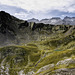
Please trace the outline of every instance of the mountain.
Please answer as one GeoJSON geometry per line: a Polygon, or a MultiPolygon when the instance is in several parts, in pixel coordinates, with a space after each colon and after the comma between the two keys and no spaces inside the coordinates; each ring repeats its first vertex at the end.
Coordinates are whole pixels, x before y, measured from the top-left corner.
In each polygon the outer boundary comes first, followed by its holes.
{"type": "Polygon", "coordinates": [[[39,21],[40,23],[49,24],[48,21],[49,23],[49,19],[43,19],[39,21]]]}
{"type": "Polygon", "coordinates": [[[64,19],[59,18],[61,17],[55,17],[48,19],[43,19],[39,21],[38,19],[31,19],[27,21],[30,22],[40,23],[49,24],[60,25],[64,25],[62,24],[67,25],[75,25],[75,17],[70,17],[66,16],[65,18],[64,16],[64,19]]]}
{"type": "MultiPolygon", "coordinates": [[[[75,73],[75,25],[58,25],[47,24],[41,23],[29,22],[22,20],[19,19],[9,14],[4,11],[0,11],[0,75],[74,75],[75,73]]],[[[56,20],[54,19],[57,19],[58,22],[61,22],[61,19],[59,18],[52,18],[51,20],[53,20],[52,23],[56,22],[56,20]]],[[[68,19],[69,19],[69,22],[71,18],[67,18],[66,19],[65,24],[68,19]]],[[[74,17],[72,18],[73,20],[74,18],[74,17]]],[[[46,18],[45,21],[47,20],[46,18]]]]}
{"type": "Polygon", "coordinates": [[[7,44],[12,40],[14,42],[13,40],[17,38],[16,37],[15,38],[16,34],[18,34],[19,30],[18,29],[19,25],[18,24],[22,22],[22,21],[18,19],[13,16],[12,16],[9,14],[3,11],[1,11],[0,14],[0,35],[1,39],[0,40],[0,44],[5,44],[3,43],[7,44]]]}
{"type": "Polygon", "coordinates": [[[63,20],[64,24],[67,25],[67,24],[70,25],[75,25],[75,17],[68,17],[66,16],[63,20]]]}
{"type": "Polygon", "coordinates": [[[47,25],[48,23],[51,24],[58,25],[62,25],[63,23],[62,19],[58,17],[54,17],[56,18],[52,18],[48,21],[47,25]]]}
{"type": "MultiPolygon", "coordinates": [[[[7,46],[6,45],[18,44],[19,45],[20,44],[29,42],[33,40],[33,41],[35,40],[39,40],[42,38],[40,37],[47,36],[51,36],[47,34],[51,34],[55,32],[53,31],[57,31],[55,29],[57,26],[52,25],[48,24],[39,23],[29,22],[23,20],[19,20],[19,19],[3,11],[1,11],[0,14],[0,38],[1,36],[0,42],[0,46],[5,46],[3,45],[7,46]]],[[[51,20],[55,20],[56,18],[52,18],[51,20]]],[[[57,21],[58,20],[61,18],[57,18],[57,21]]],[[[58,26],[58,28],[59,27],[61,26],[58,26]]]]}
{"type": "Polygon", "coordinates": [[[39,23],[39,20],[34,18],[33,18],[26,21],[31,22],[39,23]]]}

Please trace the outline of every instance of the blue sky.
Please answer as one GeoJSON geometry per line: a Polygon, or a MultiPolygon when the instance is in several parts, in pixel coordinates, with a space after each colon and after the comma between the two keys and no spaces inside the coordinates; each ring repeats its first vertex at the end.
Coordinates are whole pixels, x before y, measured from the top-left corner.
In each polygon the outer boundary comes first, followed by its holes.
{"type": "Polygon", "coordinates": [[[13,15],[21,19],[25,19],[23,20],[33,18],[41,19],[55,17],[61,17],[62,18],[66,16],[75,17],[75,0],[0,0],[0,11],[5,11],[11,14],[12,15],[13,15]]]}

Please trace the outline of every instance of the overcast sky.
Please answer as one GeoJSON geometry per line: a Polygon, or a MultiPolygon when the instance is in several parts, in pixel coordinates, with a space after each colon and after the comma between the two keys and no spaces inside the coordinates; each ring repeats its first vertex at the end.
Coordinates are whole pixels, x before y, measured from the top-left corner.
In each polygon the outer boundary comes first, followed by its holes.
{"type": "Polygon", "coordinates": [[[62,18],[66,16],[70,16],[75,17],[75,0],[0,0],[0,10],[5,11],[11,14],[12,15],[13,15],[21,19],[27,19],[34,18],[41,19],[46,18],[57,17],[61,17],[62,18]]]}

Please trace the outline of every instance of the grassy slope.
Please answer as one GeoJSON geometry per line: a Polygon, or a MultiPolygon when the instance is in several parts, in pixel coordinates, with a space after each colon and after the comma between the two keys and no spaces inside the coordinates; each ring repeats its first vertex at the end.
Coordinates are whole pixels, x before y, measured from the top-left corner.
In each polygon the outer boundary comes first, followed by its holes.
{"type": "Polygon", "coordinates": [[[24,73],[31,72],[29,71],[33,71],[37,74],[36,75],[42,74],[43,75],[47,73],[51,74],[50,75],[54,73],[55,73],[54,70],[62,68],[75,68],[75,64],[73,63],[69,63],[69,65],[63,64],[59,64],[58,66],[56,65],[59,61],[71,58],[72,59],[75,61],[75,31],[74,29],[71,33],[65,36],[65,33],[55,33],[57,34],[50,36],[52,37],[48,37],[41,41],[37,41],[33,42],[30,43],[25,46],[26,45],[20,46],[9,46],[1,48],[0,49],[0,55],[3,57],[0,57],[0,62],[1,64],[3,60],[5,57],[5,62],[2,64],[6,67],[7,64],[9,64],[10,68],[9,66],[9,71],[10,75],[17,75],[17,71],[18,72],[22,70],[24,70],[24,73]],[[50,64],[54,64],[54,67],[52,67],[43,71],[42,71],[38,73],[37,72],[39,69],[47,65],[49,65],[50,64]]]}

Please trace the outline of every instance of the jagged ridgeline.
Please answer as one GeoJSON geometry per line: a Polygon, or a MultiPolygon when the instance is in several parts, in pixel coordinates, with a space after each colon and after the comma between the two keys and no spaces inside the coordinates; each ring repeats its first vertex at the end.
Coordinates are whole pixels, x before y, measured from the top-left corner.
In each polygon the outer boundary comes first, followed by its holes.
{"type": "Polygon", "coordinates": [[[56,25],[46,24],[40,23],[28,22],[24,20],[21,20],[3,11],[0,11],[0,48],[0,75],[75,75],[75,25],[56,25]]]}

